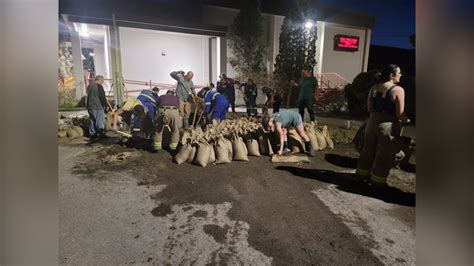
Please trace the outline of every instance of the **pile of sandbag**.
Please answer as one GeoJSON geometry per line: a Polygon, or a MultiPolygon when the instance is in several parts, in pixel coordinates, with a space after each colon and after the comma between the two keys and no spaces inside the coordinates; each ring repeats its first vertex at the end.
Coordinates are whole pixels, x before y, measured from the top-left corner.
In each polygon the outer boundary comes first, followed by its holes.
{"type": "MultiPolygon", "coordinates": [[[[330,136],[329,131],[327,125],[322,126],[318,126],[316,122],[312,122],[310,123],[304,123],[304,127],[305,131],[310,139],[311,144],[315,151],[319,151],[323,150],[327,148],[334,149],[334,143],[331,137],[330,136]]],[[[293,135],[294,135],[298,136],[300,142],[299,144],[303,145],[303,142],[295,130],[293,135]]],[[[290,143],[287,144],[290,145],[290,143]]]]}
{"type": "Polygon", "coordinates": [[[260,121],[254,118],[242,118],[234,120],[226,120],[220,123],[215,123],[207,126],[203,131],[200,127],[186,131],[181,138],[181,149],[174,157],[174,161],[179,164],[186,162],[195,164],[204,167],[210,164],[220,164],[229,163],[233,161],[248,161],[250,156],[272,155],[273,151],[270,141],[270,133],[264,132],[261,126],[260,121]]]}
{"type": "Polygon", "coordinates": [[[63,138],[73,139],[78,138],[84,136],[84,132],[82,128],[79,124],[80,118],[75,118],[71,119],[65,118],[62,118],[58,119],[58,138],[64,139],[63,138]]]}
{"type": "MultiPolygon", "coordinates": [[[[207,126],[204,130],[199,127],[195,129],[190,129],[185,132],[181,139],[181,148],[178,153],[174,156],[174,161],[178,164],[186,162],[195,164],[204,167],[210,164],[220,164],[229,163],[233,161],[248,161],[250,156],[273,156],[276,143],[273,133],[265,132],[262,127],[260,121],[255,118],[242,118],[234,120],[227,120],[207,126]]],[[[306,131],[315,150],[322,150],[327,148],[334,149],[334,144],[329,134],[327,125],[320,127],[313,122],[304,125],[306,131]]],[[[293,153],[304,152],[304,141],[293,127],[288,133],[288,145],[293,153]]]]}

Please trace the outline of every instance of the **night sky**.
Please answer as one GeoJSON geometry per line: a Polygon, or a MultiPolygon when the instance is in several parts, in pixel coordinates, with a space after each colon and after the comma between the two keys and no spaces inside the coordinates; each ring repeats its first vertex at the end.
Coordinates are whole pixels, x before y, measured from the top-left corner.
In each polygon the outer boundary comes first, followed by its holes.
{"type": "Polygon", "coordinates": [[[415,0],[331,0],[319,0],[319,2],[329,6],[334,6],[365,13],[375,16],[376,19],[374,28],[372,34],[371,44],[403,48],[412,48],[412,47],[409,41],[409,36],[415,33],[415,9],[416,7],[415,0]]]}

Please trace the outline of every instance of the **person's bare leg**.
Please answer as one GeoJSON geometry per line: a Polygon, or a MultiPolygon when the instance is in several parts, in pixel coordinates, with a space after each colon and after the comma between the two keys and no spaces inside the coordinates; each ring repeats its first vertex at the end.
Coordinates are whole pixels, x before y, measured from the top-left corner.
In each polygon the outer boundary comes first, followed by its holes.
{"type": "Polygon", "coordinates": [[[298,134],[299,134],[301,138],[303,138],[305,142],[311,141],[310,140],[304,129],[304,128],[303,124],[301,124],[296,127],[296,130],[298,134]]]}

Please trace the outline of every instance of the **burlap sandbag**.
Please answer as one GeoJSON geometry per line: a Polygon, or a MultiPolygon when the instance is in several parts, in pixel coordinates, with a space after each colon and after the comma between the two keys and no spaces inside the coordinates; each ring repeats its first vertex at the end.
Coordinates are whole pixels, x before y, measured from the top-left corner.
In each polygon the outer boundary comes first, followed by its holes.
{"type": "Polygon", "coordinates": [[[68,138],[74,139],[75,138],[79,137],[79,136],[76,130],[72,127],[68,127],[66,130],[68,138]]]}
{"type": "Polygon", "coordinates": [[[331,138],[329,134],[328,128],[326,124],[325,126],[324,124],[322,134],[324,135],[327,145],[330,149],[334,149],[334,143],[331,138]]]}
{"type": "Polygon", "coordinates": [[[209,159],[208,163],[211,164],[215,162],[216,160],[215,148],[214,146],[216,145],[210,145],[209,159]]]}
{"type": "Polygon", "coordinates": [[[325,138],[321,131],[318,128],[316,131],[316,135],[318,143],[318,146],[319,150],[323,150],[326,149],[327,145],[326,139],[325,138]]]}
{"type": "Polygon", "coordinates": [[[247,140],[246,138],[246,142],[248,153],[248,155],[253,156],[257,156],[257,157],[261,156],[259,150],[259,144],[257,140],[252,138],[248,138],[247,140]]]}
{"type": "Polygon", "coordinates": [[[193,160],[193,164],[199,165],[203,167],[206,167],[209,162],[210,152],[211,146],[206,142],[201,142],[197,144],[199,145],[198,146],[193,160]]]}
{"type": "Polygon", "coordinates": [[[305,142],[301,138],[296,130],[297,129],[292,128],[288,130],[288,148],[291,149],[292,153],[304,152],[303,143],[305,142]]]}
{"type": "Polygon", "coordinates": [[[189,156],[187,160],[188,163],[192,163],[194,160],[194,159],[196,152],[196,147],[195,145],[191,145],[191,150],[189,156]]]}
{"type": "Polygon", "coordinates": [[[192,147],[190,146],[191,145],[187,143],[183,145],[180,150],[174,157],[174,161],[178,164],[180,164],[184,162],[188,159],[190,154],[192,150],[192,147]]]}
{"type": "Polygon", "coordinates": [[[104,126],[106,131],[108,131],[112,130],[113,120],[113,116],[112,112],[109,112],[105,114],[105,126],[104,126]]]}
{"type": "Polygon", "coordinates": [[[233,158],[234,161],[248,161],[247,150],[245,145],[241,137],[234,136],[233,141],[232,139],[233,158]]]}
{"type": "Polygon", "coordinates": [[[59,130],[58,133],[58,137],[61,138],[66,138],[67,136],[67,132],[63,130],[59,130]]]}
{"type": "Polygon", "coordinates": [[[319,144],[316,135],[315,130],[313,125],[311,125],[306,128],[305,129],[305,130],[307,134],[310,139],[311,146],[312,146],[315,151],[319,150],[319,144]]]}
{"type": "Polygon", "coordinates": [[[273,152],[270,141],[270,137],[268,133],[265,133],[261,128],[258,132],[257,130],[259,149],[259,151],[261,155],[272,155],[273,153],[273,152]]]}
{"type": "Polygon", "coordinates": [[[309,158],[305,156],[289,155],[280,155],[282,156],[277,155],[273,155],[271,159],[271,162],[274,163],[310,163],[310,162],[309,158]]]}
{"type": "Polygon", "coordinates": [[[84,136],[84,132],[82,128],[78,126],[74,126],[73,128],[77,133],[79,137],[80,137],[84,136]]]}
{"type": "Polygon", "coordinates": [[[219,138],[216,143],[215,149],[216,159],[216,164],[229,163],[232,161],[232,147],[229,140],[228,140],[224,138],[219,138]]]}

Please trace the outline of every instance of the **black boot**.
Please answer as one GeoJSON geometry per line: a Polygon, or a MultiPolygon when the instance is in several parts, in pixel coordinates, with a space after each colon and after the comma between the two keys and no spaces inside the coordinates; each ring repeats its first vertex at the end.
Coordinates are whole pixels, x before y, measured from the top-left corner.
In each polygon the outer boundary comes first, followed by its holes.
{"type": "Polygon", "coordinates": [[[311,144],[309,140],[308,142],[305,143],[305,148],[309,156],[313,157],[315,156],[315,152],[314,149],[311,144]]]}

